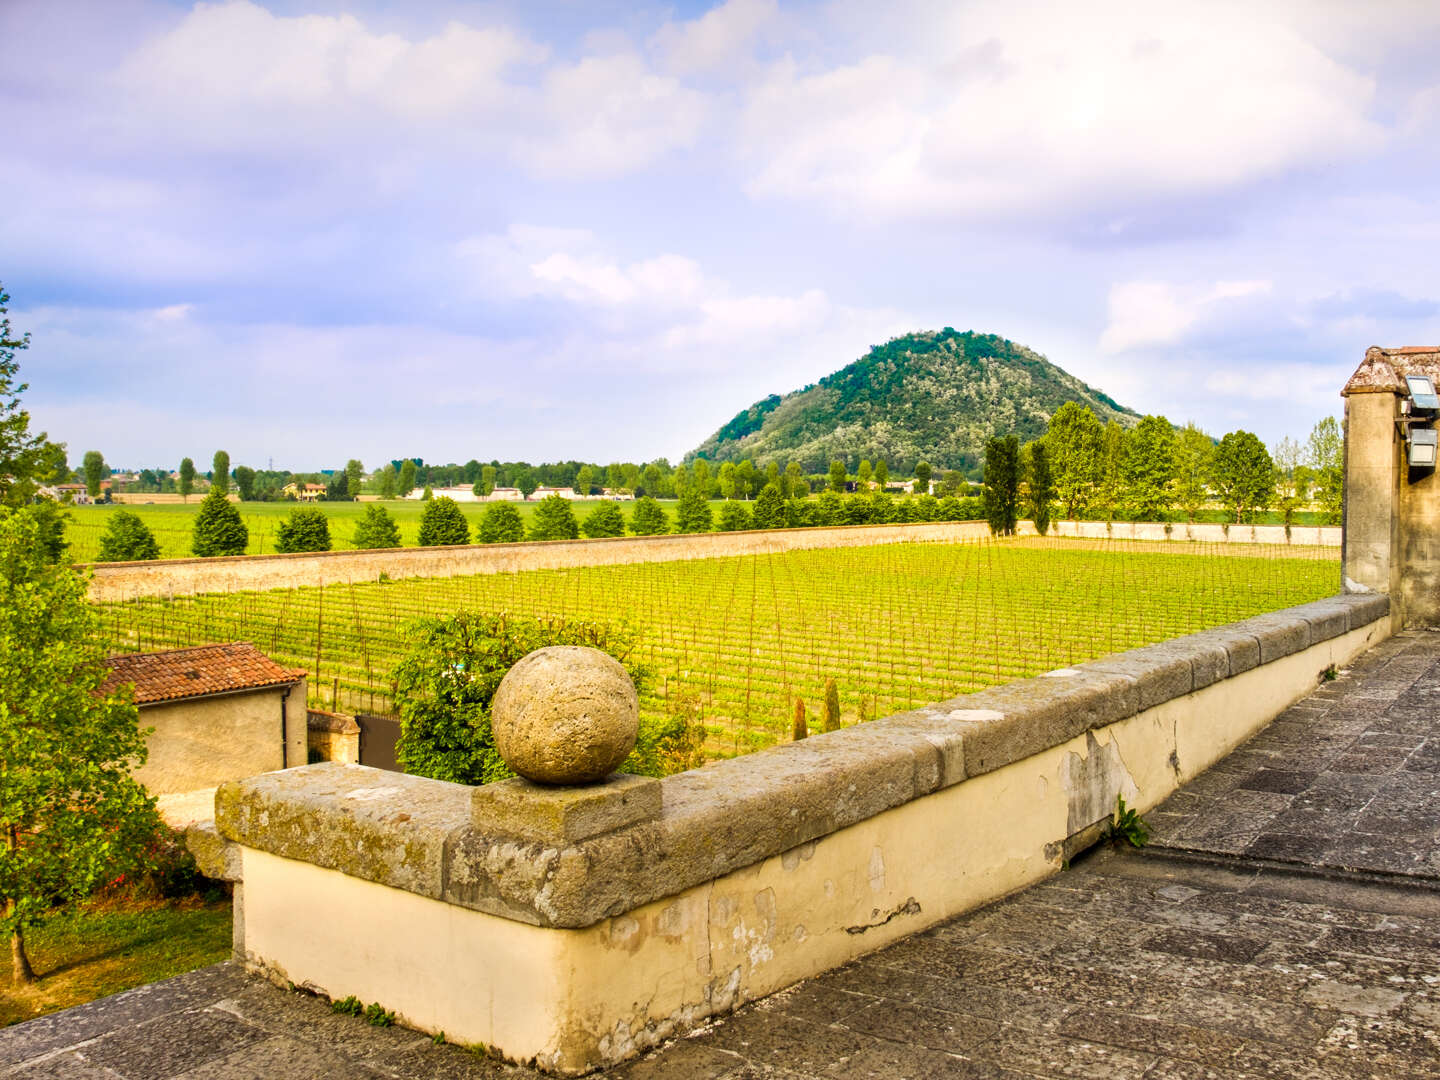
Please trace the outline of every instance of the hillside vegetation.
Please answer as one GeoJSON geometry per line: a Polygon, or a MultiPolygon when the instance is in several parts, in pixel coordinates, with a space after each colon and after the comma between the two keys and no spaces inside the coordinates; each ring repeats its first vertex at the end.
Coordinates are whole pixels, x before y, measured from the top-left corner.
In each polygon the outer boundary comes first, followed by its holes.
{"type": "Polygon", "coordinates": [[[758,466],[795,461],[807,472],[823,472],[834,459],[853,467],[861,459],[886,460],[897,473],[907,474],[920,459],[939,469],[973,470],[982,457],[985,440],[996,434],[1017,434],[1024,442],[1045,434],[1050,417],[1065,401],[1088,405],[1103,424],[1112,418],[1129,428],[1140,417],[1027,348],[996,335],[946,329],[936,332],[917,332],[895,338],[816,384],[784,395],[771,395],[742,411],[688,456],[718,461],[753,460],[758,466]]]}

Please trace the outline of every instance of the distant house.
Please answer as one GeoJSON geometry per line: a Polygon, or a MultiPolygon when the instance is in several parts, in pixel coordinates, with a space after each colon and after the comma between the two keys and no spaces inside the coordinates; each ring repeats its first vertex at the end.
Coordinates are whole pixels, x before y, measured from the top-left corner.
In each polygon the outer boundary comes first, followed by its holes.
{"type": "Polygon", "coordinates": [[[626,488],[602,488],[602,494],[605,499],[617,501],[627,501],[634,500],[635,496],[633,490],[626,488]]]}
{"type": "Polygon", "coordinates": [[[488,496],[483,497],[483,501],[497,502],[502,501],[523,501],[524,497],[523,493],[519,488],[511,487],[495,487],[488,496]]]}
{"type": "Polygon", "coordinates": [[[226,781],[307,763],[306,671],[282,667],[247,641],[156,652],[109,656],[110,673],[104,685],[107,690],[132,683],[142,728],[154,728],[147,740],[148,759],[133,775],[160,799],[162,812],[182,794],[205,792],[226,781]]]}
{"type": "MultiPolygon", "coordinates": [[[[475,494],[472,486],[449,486],[445,487],[431,487],[432,497],[447,497],[456,502],[474,502],[483,501],[482,497],[475,494]]],[[[402,498],[410,500],[419,500],[423,498],[425,488],[420,486],[402,498]]]]}
{"type": "Polygon", "coordinates": [[[293,482],[282,487],[282,494],[287,497],[296,499],[300,501],[318,501],[326,494],[326,486],[322,484],[306,483],[297,485],[293,482]]]}
{"type": "Polygon", "coordinates": [[[557,496],[569,500],[577,500],[582,497],[571,487],[538,487],[530,497],[533,500],[538,500],[553,496],[557,496]]]}

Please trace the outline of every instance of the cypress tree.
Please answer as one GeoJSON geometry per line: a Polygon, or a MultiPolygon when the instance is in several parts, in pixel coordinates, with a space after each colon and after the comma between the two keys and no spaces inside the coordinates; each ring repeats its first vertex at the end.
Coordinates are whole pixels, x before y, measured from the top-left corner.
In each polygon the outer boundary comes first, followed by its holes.
{"type": "Polygon", "coordinates": [[[839,730],[841,725],[840,716],[840,707],[837,683],[831,678],[827,680],[825,691],[823,730],[827,732],[839,730]]]}
{"type": "Polygon", "coordinates": [[[808,727],[805,704],[802,699],[797,697],[794,704],[792,727],[792,741],[798,741],[808,737],[808,727]]]}
{"type": "Polygon", "coordinates": [[[228,501],[223,490],[213,487],[203,500],[194,522],[192,533],[192,552],[199,557],[207,557],[244,554],[248,543],[248,530],[241,519],[238,510],[228,501]]]}
{"type": "Polygon", "coordinates": [[[1050,521],[1050,512],[1055,494],[1046,446],[1043,440],[1032,443],[1031,452],[1028,511],[1037,531],[1042,537],[1047,534],[1050,521]]]}
{"type": "Polygon", "coordinates": [[[702,491],[693,485],[680,499],[677,505],[677,517],[675,529],[679,533],[702,533],[711,531],[713,527],[713,518],[708,499],[702,491]]]}
{"type": "Polygon", "coordinates": [[[624,518],[617,504],[612,501],[605,501],[596,506],[585,518],[581,526],[585,536],[592,538],[623,536],[625,529],[624,518]]]}
{"type": "Polygon", "coordinates": [[[630,531],[636,535],[659,535],[669,532],[669,520],[664,510],[654,499],[647,496],[638,500],[630,522],[630,531]]]}
{"type": "Polygon", "coordinates": [[[983,499],[985,514],[993,535],[1006,536],[1014,535],[1018,514],[1019,460],[1019,443],[1015,435],[987,439],[984,472],[985,489],[983,499]]]}
{"type": "Polygon", "coordinates": [[[211,483],[212,489],[217,489],[222,493],[228,493],[230,481],[230,458],[228,452],[218,449],[213,456],[212,465],[212,476],[211,483]]]}

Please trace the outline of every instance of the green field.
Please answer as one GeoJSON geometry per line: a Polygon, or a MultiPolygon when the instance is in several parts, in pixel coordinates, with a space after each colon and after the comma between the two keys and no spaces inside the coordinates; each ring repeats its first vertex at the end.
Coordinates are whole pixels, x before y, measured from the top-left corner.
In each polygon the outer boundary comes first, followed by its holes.
{"type": "Polygon", "coordinates": [[[827,678],[837,680],[846,724],[1333,594],[1339,583],[1338,550],[1284,546],[1033,539],[960,543],[915,543],[699,560],[132,601],[103,608],[108,643],[114,651],[146,650],[234,640],[250,640],[279,660],[310,671],[311,703],[355,711],[389,711],[389,671],[401,647],[401,626],[411,617],[469,610],[624,621],[634,628],[656,679],[642,699],[642,712],[654,716],[690,703],[710,728],[707,750],[712,755],[736,754],[771,743],[788,731],[795,696],[818,711],[827,678]]]}

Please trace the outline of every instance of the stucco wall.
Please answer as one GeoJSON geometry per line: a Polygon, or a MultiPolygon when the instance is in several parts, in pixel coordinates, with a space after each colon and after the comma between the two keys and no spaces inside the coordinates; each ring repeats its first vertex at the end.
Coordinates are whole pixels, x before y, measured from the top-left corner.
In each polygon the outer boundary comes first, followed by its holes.
{"type": "Polygon", "coordinates": [[[221,783],[289,766],[302,765],[306,760],[305,682],[301,681],[296,688],[284,687],[145,706],[140,709],[140,727],[154,729],[147,737],[148,758],[133,775],[154,795],[173,794],[215,787],[221,783]],[[288,751],[282,741],[282,704],[290,693],[286,706],[288,751]]]}

